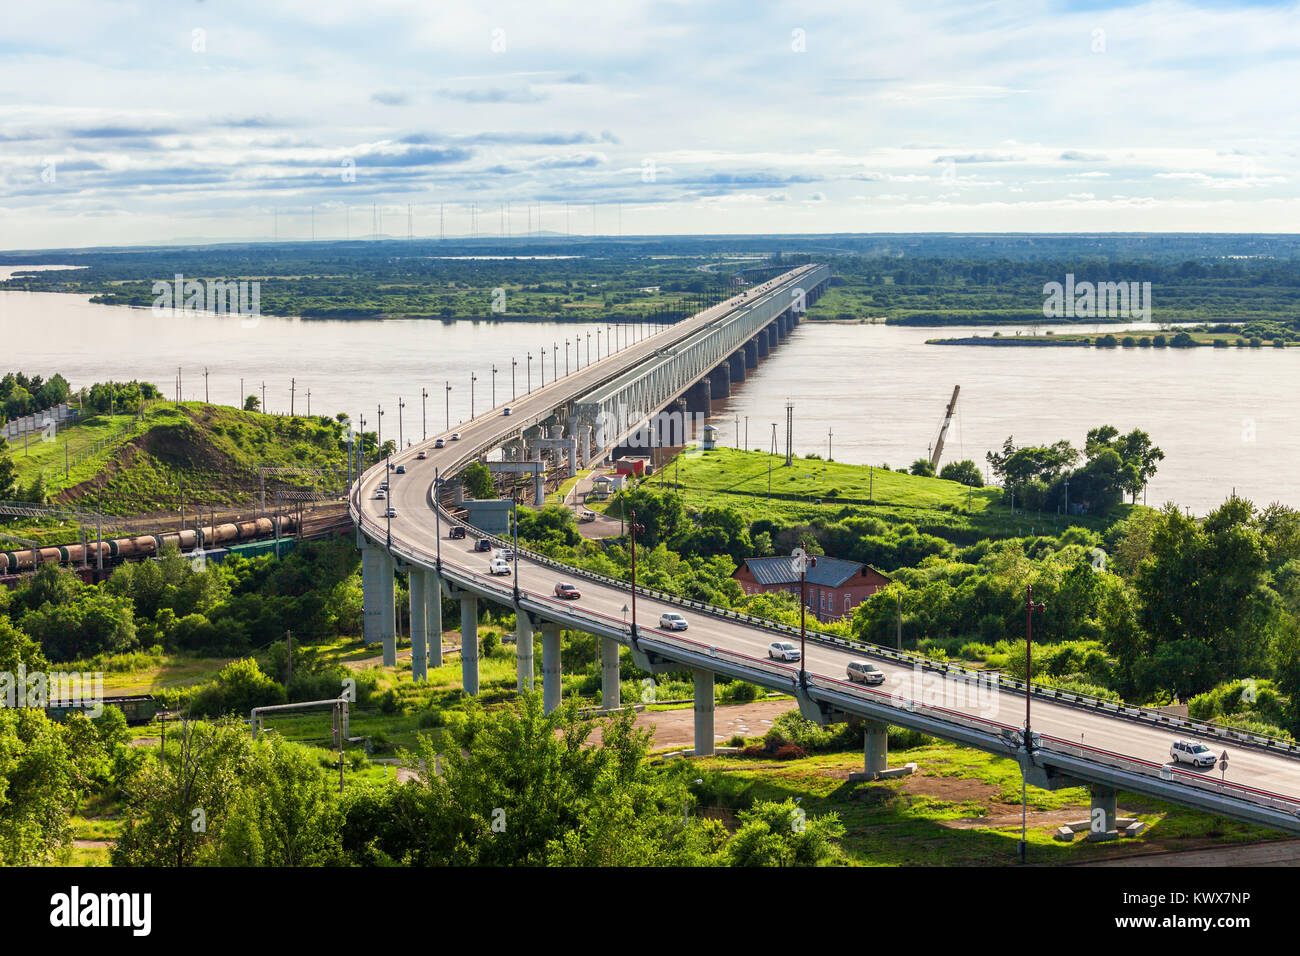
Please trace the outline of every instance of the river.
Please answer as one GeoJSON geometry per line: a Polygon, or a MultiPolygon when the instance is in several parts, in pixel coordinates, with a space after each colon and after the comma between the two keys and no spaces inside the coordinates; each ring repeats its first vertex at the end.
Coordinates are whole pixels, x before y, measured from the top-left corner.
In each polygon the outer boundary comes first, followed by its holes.
{"type": "MultiPolygon", "coordinates": [[[[962,389],[942,460],[973,458],[983,467],[985,453],[1013,435],[1018,444],[1067,438],[1080,447],[1087,429],[1102,424],[1145,429],[1167,455],[1147,491],[1148,504],[1172,501],[1201,514],[1235,491],[1261,505],[1276,501],[1300,507],[1300,434],[1293,417],[1300,349],[1123,349],[930,346],[926,338],[992,333],[987,327],[930,329],[879,324],[802,323],[713,413],[721,444],[734,445],[737,429],[751,448],[769,449],[774,421],[782,450],[786,402],[793,403],[795,452],[828,454],[841,461],[901,467],[929,454],[954,385],[962,389]]],[[[292,378],[296,412],[364,414],[371,430],[379,403],[384,405],[384,436],[397,438],[399,397],[406,439],[421,435],[421,389],[427,389],[427,430],[469,417],[472,372],[476,413],[492,405],[492,365],[496,364],[496,402],[511,396],[511,359],[518,359],[514,389],[525,390],[530,350],[532,383],[540,381],[539,348],[546,346],[546,381],[554,374],[553,345],[563,371],[566,340],[596,349],[597,325],[419,320],[311,320],[264,317],[255,322],[199,312],[173,317],[146,309],[91,304],[84,296],[0,291],[1,367],[47,376],[59,371],[76,387],[109,378],[151,380],[170,398],[179,367],[184,399],[236,404],[244,395],[265,393],[268,411],[288,412],[292,378]]],[[[4,266],[0,280],[16,271],[4,266]]]]}

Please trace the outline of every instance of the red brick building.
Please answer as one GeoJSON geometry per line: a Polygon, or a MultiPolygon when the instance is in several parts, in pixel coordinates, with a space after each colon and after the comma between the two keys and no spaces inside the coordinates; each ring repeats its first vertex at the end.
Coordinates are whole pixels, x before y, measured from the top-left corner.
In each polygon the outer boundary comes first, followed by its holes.
{"type": "MultiPolygon", "coordinates": [[[[826,556],[817,556],[817,565],[808,569],[806,576],[806,592],[808,611],[821,621],[830,621],[850,616],[857,605],[891,581],[886,575],[865,564],[826,556]]],[[[800,587],[799,574],[794,571],[792,559],[789,555],[763,558],[747,558],[733,576],[748,595],[786,591],[798,596],[800,587]]]]}

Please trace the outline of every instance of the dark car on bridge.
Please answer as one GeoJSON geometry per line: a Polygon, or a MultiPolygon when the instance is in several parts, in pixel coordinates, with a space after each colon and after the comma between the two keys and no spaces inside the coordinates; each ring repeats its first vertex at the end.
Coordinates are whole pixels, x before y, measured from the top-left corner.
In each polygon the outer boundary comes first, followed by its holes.
{"type": "Polygon", "coordinates": [[[554,590],[556,597],[563,599],[577,599],[581,597],[580,591],[572,584],[562,582],[556,584],[554,590]]]}
{"type": "Polygon", "coordinates": [[[490,540],[486,538],[481,538],[476,541],[474,550],[477,552],[487,552],[492,550],[492,544],[490,540]]]}
{"type": "Polygon", "coordinates": [[[466,529],[462,526],[452,526],[449,534],[449,538],[454,539],[464,539],[466,536],[466,529]]]}

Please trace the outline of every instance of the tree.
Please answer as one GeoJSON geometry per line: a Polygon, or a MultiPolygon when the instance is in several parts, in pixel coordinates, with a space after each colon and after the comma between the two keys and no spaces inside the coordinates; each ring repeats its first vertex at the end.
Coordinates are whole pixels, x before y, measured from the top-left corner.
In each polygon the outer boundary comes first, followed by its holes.
{"type": "Polygon", "coordinates": [[[66,743],[61,726],[50,721],[40,709],[2,707],[0,711],[0,864],[12,866],[33,866],[52,862],[55,852],[71,839],[70,818],[77,801],[74,755],[66,743]]]}
{"type": "Polygon", "coordinates": [[[978,466],[973,460],[967,459],[961,461],[951,462],[943,467],[940,471],[938,477],[972,487],[982,487],[984,483],[982,475],[978,466]]]}
{"type": "Polygon", "coordinates": [[[251,394],[246,397],[243,407],[243,410],[249,412],[256,412],[260,411],[261,405],[260,401],[256,395],[251,394]]]}
{"type": "Polygon", "coordinates": [[[1223,674],[1258,673],[1265,664],[1266,643],[1256,638],[1268,619],[1271,591],[1266,588],[1266,553],[1251,503],[1232,497],[1200,523],[1178,511],[1174,504],[1165,507],[1151,533],[1150,552],[1139,567],[1133,583],[1141,602],[1138,620],[1151,638],[1142,659],[1130,663],[1137,682],[1146,688],[1169,688],[1182,696],[1207,690],[1219,682],[1223,674]]]}
{"type": "Polygon", "coordinates": [[[486,464],[482,462],[474,461],[461,472],[461,481],[465,491],[470,497],[482,500],[496,498],[496,493],[491,474],[486,464]]]}
{"type": "Polygon", "coordinates": [[[0,437],[0,500],[13,500],[17,494],[17,488],[16,467],[13,461],[6,441],[0,437]]]}
{"type": "Polygon", "coordinates": [[[936,474],[928,459],[921,458],[914,461],[909,468],[909,473],[915,476],[932,477],[936,474]]]}
{"type": "Polygon", "coordinates": [[[793,799],[783,802],[757,801],[751,809],[737,813],[742,825],[727,845],[727,857],[732,866],[759,866],[774,867],[827,865],[838,860],[843,853],[834,841],[843,835],[845,829],[834,812],[809,819],[793,799]]]}

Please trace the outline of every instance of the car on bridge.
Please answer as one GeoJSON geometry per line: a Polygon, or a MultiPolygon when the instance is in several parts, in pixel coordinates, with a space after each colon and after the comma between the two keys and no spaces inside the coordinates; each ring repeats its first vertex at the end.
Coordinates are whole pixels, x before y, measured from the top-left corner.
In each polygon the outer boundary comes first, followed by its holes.
{"type": "Polygon", "coordinates": [[[502,559],[498,558],[494,558],[489,565],[489,573],[494,576],[503,575],[509,575],[512,573],[509,563],[502,559]]]}
{"type": "Polygon", "coordinates": [[[488,552],[492,550],[492,544],[490,540],[486,538],[481,538],[476,541],[474,550],[477,552],[488,552]]]}
{"type": "Polygon", "coordinates": [[[377,489],[374,495],[374,499],[379,500],[384,500],[386,497],[386,493],[384,489],[380,488],[381,489],[377,489]]]}
{"type": "Polygon", "coordinates": [[[427,451],[422,450],[417,453],[417,460],[427,460],[427,451]]]}
{"type": "Polygon", "coordinates": [[[667,630],[686,630],[688,626],[686,619],[680,614],[675,612],[664,612],[660,618],[660,628],[667,630]]]}
{"type": "Polygon", "coordinates": [[[801,658],[801,652],[798,646],[789,641],[777,641],[769,644],[768,651],[768,655],[770,659],[774,659],[788,661],[799,661],[801,658]]]}
{"type": "Polygon", "coordinates": [[[386,509],[385,516],[387,518],[392,518],[397,517],[397,512],[395,508],[390,506],[386,509]]]}
{"type": "Polygon", "coordinates": [[[561,582],[556,584],[554,590],[556,597],[569,600],[581,598],[581,592],[573,584],[561,582]]]}
{"type": "Polygon", "coordinates": [[[515,560],[515,552],[510,548],[504,548],[497,550],[493,557],[510,562],[515,560]]]}
{"type": "Polygon", "coordinates": [[[406,472],[405,466],[401,464],[396,466],[395,471],[396,474],[405,474],[406,472]]]}
{"type": "Polygon", "coordinates": [[[869,684],[883,684],[886,678],[884,672],[871,662],[863,660],[853,660],[848,663],[846,668],[847,676],[850,682],[869,684]]]}
{"type": "Polygon", "coordinates": [[[450,439],[452,441],[459,441],[461,436],[459,432],[451,434],[450,439]]]}
{"type": "Polygon", "coordinates": [[[464,539],[466,536],[466,529],[462,526],[456,525],[451,528],[449,534],[449,538],[454,539],[464,539]]]}
{"type": "Polygon", "coordinates": [[[1172,745],[1170,751],[1171,759],[1177,763],[1189,763],[1197,767],[1213,768],[1217,759],[1212,751],[1203,743],[1185,740],[1179,740],[1172,745]]]}
{"type": "Polygon", "coordinates": [[[445,440],[442,438],[436,438],[434,445],[435,449],[440,449],[445,447],[445,440]]]}

